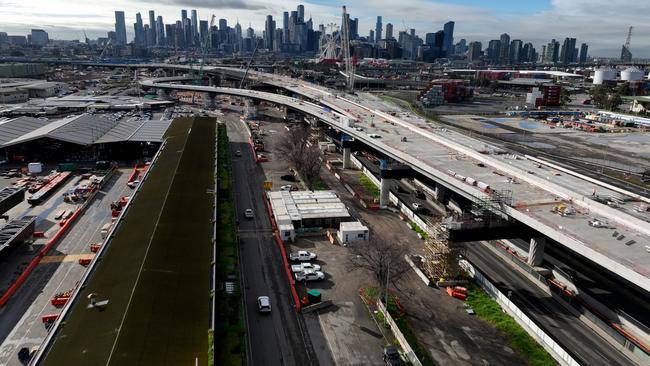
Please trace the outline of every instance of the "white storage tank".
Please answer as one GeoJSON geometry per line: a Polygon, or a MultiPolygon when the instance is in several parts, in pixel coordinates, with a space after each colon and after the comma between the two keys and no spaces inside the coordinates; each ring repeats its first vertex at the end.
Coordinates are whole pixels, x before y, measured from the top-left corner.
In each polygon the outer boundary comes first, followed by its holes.
{"type": "Polygon", "coordinates": [[[29,163],[28,166],[28,172],[31,174],[38,174],[42,172],[42,163],[38,162],[33,162],[35,163],[29,163]]]}
{"type": "Polygon", "coordinates": [[[621,80],[624,81],[638,81],[642,80],[644,76],[644,72],[643,71],[639,69],[634,67],[631,67],[626,69],[621,72],[621,80]]]}
{"type": "Polygon", "coordinates": [[[600,68],[595,70],[593,78],[593,84],[598,85],[603,84],[604,81],[608,81],[615,80],[616,78],[616,70],[609,68],[600,68]]]}

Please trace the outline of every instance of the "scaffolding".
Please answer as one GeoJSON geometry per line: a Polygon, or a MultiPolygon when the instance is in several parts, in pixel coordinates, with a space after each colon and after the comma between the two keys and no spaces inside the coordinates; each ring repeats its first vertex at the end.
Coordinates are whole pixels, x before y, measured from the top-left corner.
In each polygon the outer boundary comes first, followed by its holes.
{"type": "Polygon", "coordinates": [[[487,227],[500,224],[508,220],[505,206],[512,206],[512,191],[506,190],[504,191],[493,191],[488,195],[476,199],[472,204],[470,212],[461,216],[449,217],[432,225],[432,234],[425,242],[423,268],[427,276],[435,281],[445,281],[458,279],[461,274],[459,263],[459,258],[464,255],[464,247],[461,243],[450,241],[450,230],[460,230],[467,228],[487,227]]]}

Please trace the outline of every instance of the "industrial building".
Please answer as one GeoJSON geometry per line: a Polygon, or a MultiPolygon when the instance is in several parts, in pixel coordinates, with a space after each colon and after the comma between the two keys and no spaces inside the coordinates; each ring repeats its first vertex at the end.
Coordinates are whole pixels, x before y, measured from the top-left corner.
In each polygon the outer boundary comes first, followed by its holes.
{"type": "Polygon", "coordinates": [[[270,203],[282,240],[294,240],[296,233],[306,232],[326,228],[336,228],[343,222],[351,221],[352,219],[346,207],[334,191],[275,191],[266,193],[270,203]]]}

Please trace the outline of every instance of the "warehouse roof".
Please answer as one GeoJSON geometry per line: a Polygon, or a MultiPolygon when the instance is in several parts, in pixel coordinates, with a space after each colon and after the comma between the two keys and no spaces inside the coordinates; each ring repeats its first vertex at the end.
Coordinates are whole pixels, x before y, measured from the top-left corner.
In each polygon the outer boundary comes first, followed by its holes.
{"type": "Polygon", "coordinates": [[[0,147],[11,146],[43,138],[49,138],[85,146],[97,143],[132,141],[143,141],[160,142],[172,121],[157,121],[129,119],[121,119],[114,114],[81,114],[53,121],[43,120],[27,117],[20,117],[12,120],[0,121],[0,147]]]}
{"type": "Polygon", "coordinates": [[[316,218],[330,218],[351,217],[347,209],[335,192],[331,191],[276,191],[267,193],[278,225],[285,224],[305,219],[316,218]]]}

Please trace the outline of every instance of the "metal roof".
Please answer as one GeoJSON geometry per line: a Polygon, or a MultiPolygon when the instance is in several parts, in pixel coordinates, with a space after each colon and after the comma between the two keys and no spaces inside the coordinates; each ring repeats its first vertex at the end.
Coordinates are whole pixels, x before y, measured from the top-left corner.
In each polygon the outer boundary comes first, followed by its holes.
{"type": "Polygon", "coordinates": [[[156,142],[162,142],[165,133],[171,124],[171,120],[161,120],[157,121],[153,120],[125,120],[119,122],[116,126],[94,142],[95,143],[103,143],[127,141],[156,142]]]}
{"type": "Polygon", "coordinates": [[[30,117],[19,117],[17,118],[0,121],[0,146],[6,145],[6,143],[33,131],[43,127],[52,122],[48,120],[42,120],[30,117]]]}

